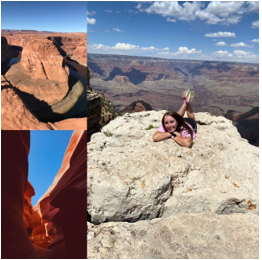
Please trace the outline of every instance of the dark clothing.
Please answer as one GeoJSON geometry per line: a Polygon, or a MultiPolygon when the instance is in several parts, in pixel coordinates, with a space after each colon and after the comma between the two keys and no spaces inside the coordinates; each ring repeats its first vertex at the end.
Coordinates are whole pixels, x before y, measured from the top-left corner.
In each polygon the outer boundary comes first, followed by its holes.
{"type": "Polygon", "coordinates": [[[183,118],[185,122],[186,122],[191,125],[193,129],[195,132],[196,134],[197,132],[197,124],[195,120],[191,118],[183,118]]]}

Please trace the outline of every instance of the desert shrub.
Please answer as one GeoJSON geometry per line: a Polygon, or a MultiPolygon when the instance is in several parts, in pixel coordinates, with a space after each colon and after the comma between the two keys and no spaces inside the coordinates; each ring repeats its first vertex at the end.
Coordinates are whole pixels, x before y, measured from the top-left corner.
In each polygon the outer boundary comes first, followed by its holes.
{"type": "Polygon", "coordinates": [[[150,125],[144,130],[149,130],[155,127],[151,124],[152,125],[150,125]]]}
{"type": "Polygon", "coordinates": [[[113,133],[109,131],[105,132],[104,131],[105,136],[109,137],[113,136],[113,133]]]}

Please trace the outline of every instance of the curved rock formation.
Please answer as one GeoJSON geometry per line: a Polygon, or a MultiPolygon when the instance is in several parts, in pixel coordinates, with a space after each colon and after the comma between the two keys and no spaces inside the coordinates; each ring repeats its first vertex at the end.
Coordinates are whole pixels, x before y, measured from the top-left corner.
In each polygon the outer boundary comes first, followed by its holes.
{"type": "Polygon", "coordinates": [[[259,186],[258,182],[259,172],[259,152],[257,147],[251,145],[240,136],[232,122],[222,116],[216,117],[206,113],[196,113],[196,120],[198,124],[197,138],[193,142],[192,149],[181,147],[171,139],[153,143],[152,137],[155,131],[159,128],[162,116],[166,111],[152,111],[127,114],[112,121],[102,129],[101,133],[94,134],[88,144],[88,210],[90,226],[88,232],[89,239],[88,248],[89,258],[224,258],[258,258],[258,240],[259,186]],[[147,130],[149,125],[154,125],[153,129],[147,130]],[[225,250],[220,250],[226,246],[225,250]]]}
{"type": "Polygon", "coordinates": [[[68,258],[77,259],[86,257],[86,231],[87,227],[86,220],[86,180],[87,176],[86,167],[86,144],[87,140],[86,131],[74,131],[67,149],[61,168],[47,192],[39,201],[37,205],[32,208],[31,197],[35,194],[34,189],[28,180],[28,157],[30,145],[30,131],[1,131],[2,137],[2,153],[1,193],[2,195],[1,208],[2,212],[1,223],[2,228],[1,233],[2,258],[22,259],[39,258],[68,258]]]}
{"type": "Polygon", "coordinates": [[[32,227],[32,222],[28,216],[29,210],[31,208],[29,199],[33,191],[27,181],[28,175],[28,157],[30,145],[30,131],[7,131],[1,131],[2,148],[1,151],[1,218],[1,258],[22,259],[38,258],[33,246],[29,238],[28,233],[26,228],[32,227]],[[25,216],[24,213],[24,201],[27,206],[25,209],[25,216]]]}
{"type": "Polygon", "coordinates": [[[87,151],[86,152],[87,135],[86,131],[74,131],[65,154],[61,168],[54,179],[52,184],[44,195],[39,200],[34,209],[41,217],[42,222],[45,226],[46,230],[45,231],[49,236],[54,238],[48,247],[52,252],[54,258],[73,258],[77,259],[86,257],[86,230],[87,226],[86,221],[86,188],[87,184],[86,179],[87,173],[86,169],[87,151]]]}
{"type": "Polygon", "coordinates": [[[69,70],[63,67],[63,58],[52,41],[45,39],[35,39],[28,41],[22,52],[22,58],[20,63],[13,66],[11,68],[5,75],[12,85],[22,91],[33,95],[37,99],[45,102],[50,105],[51,105],[63,99],[69,91],[68,80],[69,70]]]}

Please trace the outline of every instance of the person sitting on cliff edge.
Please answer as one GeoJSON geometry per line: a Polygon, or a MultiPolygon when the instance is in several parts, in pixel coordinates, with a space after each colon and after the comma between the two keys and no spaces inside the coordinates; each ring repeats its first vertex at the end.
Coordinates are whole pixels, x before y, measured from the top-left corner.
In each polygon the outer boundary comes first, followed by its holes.
{"type": "Polygon", "coordinates": [[[195,116],[190,103],[191,103],[195,95],[194,91],[186,90],[182,95],[184,102],[178,112],[173,111],[169,111],[165,113],[162,119],[162,125],[158,130],[153,136],[153,141],[156,142],[171,138],[177,143],[181,146],[191,148],[193,139],[195,139],[197,130],[197,125],[195,121],[195,116]],[[186,111],[188,118],[183,118],[186,111]]]}

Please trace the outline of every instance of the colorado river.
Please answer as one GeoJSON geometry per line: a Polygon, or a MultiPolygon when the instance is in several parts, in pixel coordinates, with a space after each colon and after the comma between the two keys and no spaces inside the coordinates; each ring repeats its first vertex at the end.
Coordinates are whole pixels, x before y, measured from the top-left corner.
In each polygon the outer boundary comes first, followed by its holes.
{"type": "MultiPolygon", "coordinates": [[[[68,81],[69,83],[69,91],[64,99],[54,104],[48,108],[43,108],[40,106],[32,111],[38,118],[41,122],[55,122],[70,118],[81,118],[87,116],[87,99],[86,95],[87,89],[87,81],[86,77],[87,69],[84,65],[79,64],[72,60],[68,60],[64,58],[65,65],[67,65],[69,69],[70,73],[68,81]]],[[[18,58],[13,58],[9,61],[8,66],[9,67],[21,61],[21,56],[17,57],[18,58]]],[[[29,107],[30,109],[30,104],[27,104],[29,107]]]]}

